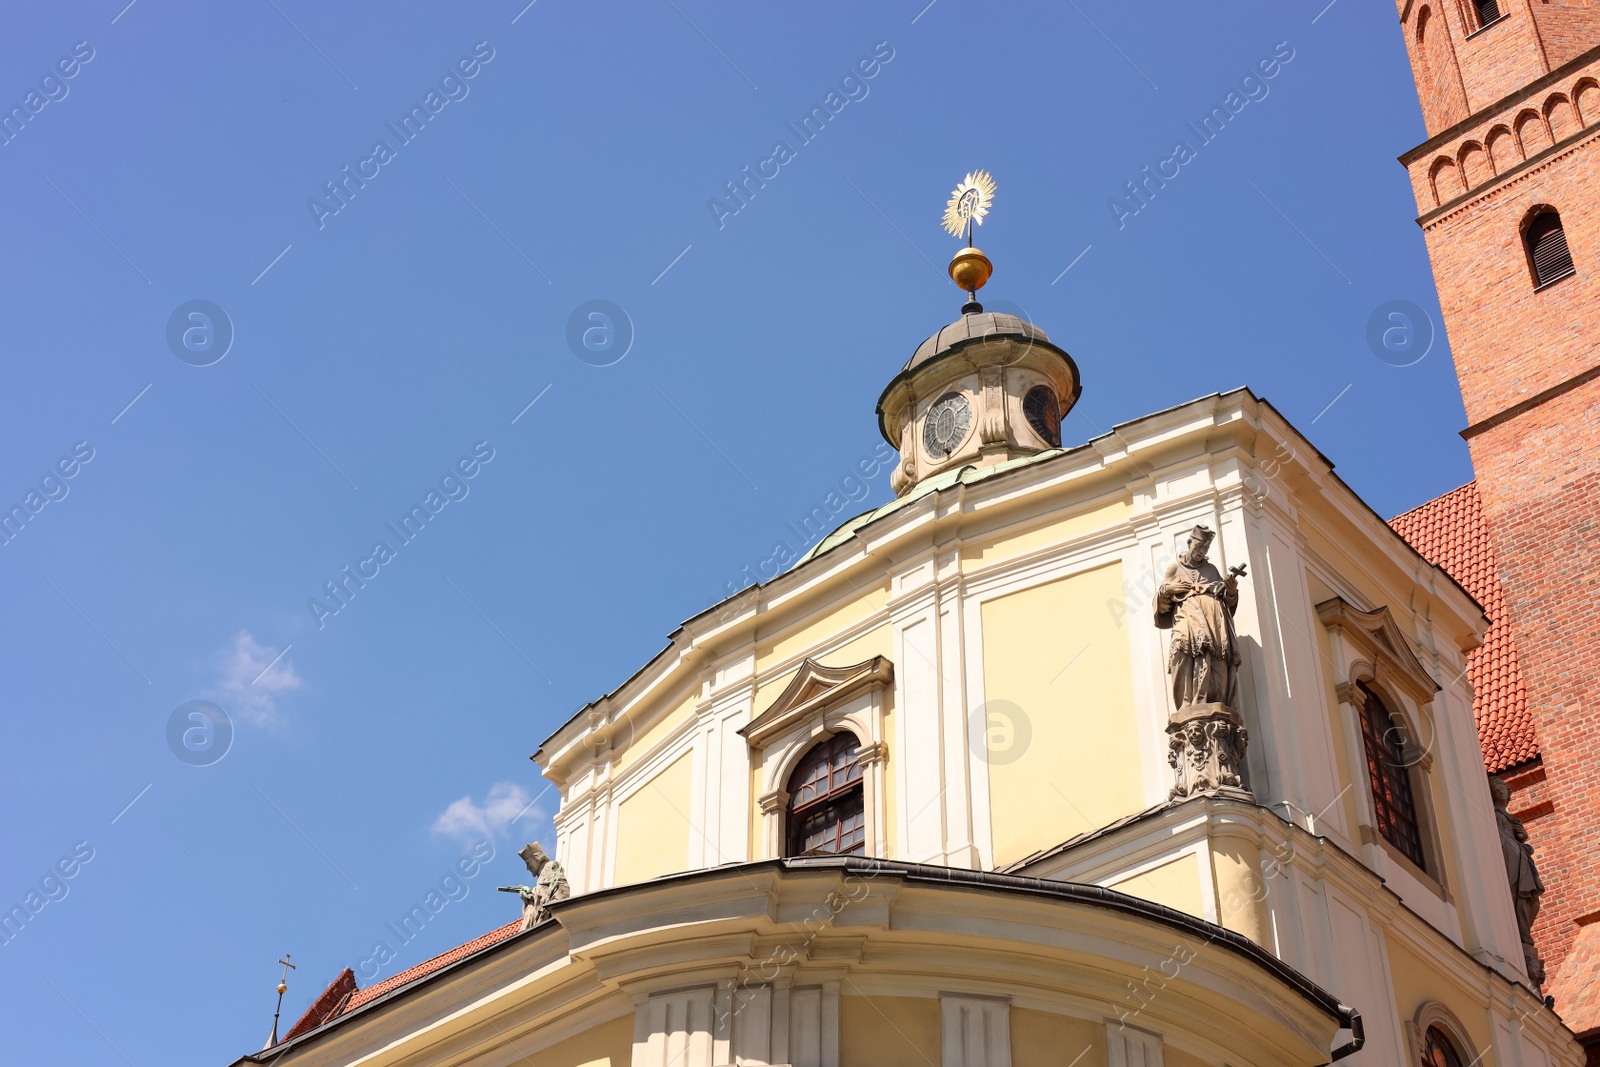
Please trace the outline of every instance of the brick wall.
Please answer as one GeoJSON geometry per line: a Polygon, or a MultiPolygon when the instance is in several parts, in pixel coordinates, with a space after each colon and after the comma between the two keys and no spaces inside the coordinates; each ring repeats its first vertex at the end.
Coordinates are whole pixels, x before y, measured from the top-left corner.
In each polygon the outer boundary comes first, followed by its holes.
{"type": "Polygon", "coordinates": [[[1600,0],[1498,0],[1503,18],[1487,26],[1480,26],[1474,0],[1398,0],[1403,32],[1414,71],[1428,135],[1433,136],[1568,63],[1600,41],[1600,0]]]}
{"type": "Polygon", "coordinates": [[[1499,0],[1504,19],[1480,29],[1471,0],[1399,0],[1401,18],[1430,140],[1400,158],[1411,177],[1469,422],[1468,436],[1487,528],[1493,543],[1540,756],[1507,776],[1515,789],[1512,810],[1525,818],[1547,889],[1534,935],[1554,977],[1582,921],[1600,915],[1600,376],[1591,376],[1600,366],[1600,0],[1499,0]],[[1559,210],[1577,273],[1537,291],[1521,233],[1533,209],[1544,207],[1559,210]]]}
{"type": "Polygon", "coordinates": [[[1568,62],[1600,40],[1600,6],[1592,0],[1544,0],[1534,8],[1540,36],[1550,67],[1555,68],[1568,62]]]}
{"type": "Polygon", "coordinates": [[[1487,526],[1495,543],[1502,585],[1541,754],[1539,768],[1510,778],[1517,791],[1511,809],[1525,817],[1547,889],[1535,933],[1550,974],[1555,975],[1577,929],[1576,922],[1600,911],[1600,664],[1600,408],[1600,379],[1595,379],[1471,439],[1470,444],[1487,526]]]}
{"type": "MultiPolygon", "coordinates": [[[[1572,144],[1503,177],[1489,178],[1487,191],[1424,219],[1424,228],[1469,424],[1477,424],[1595,365],[1600,329],[1600,89],[1596,89],[1591,123],[1572,144]],[[1536,292],[1521,230],[1535,207],[1553,207],[1560,213],[1577,274],[1536,292]]],[[[1453,145],[1412,164],[1414,174],[1448,154],[1453,145]]],[[[1485,125],[1504,130],[1507,123],[1493,120],[1485,125]]],[[[1466,151],[1469,169],[1476,149],[1466,151]]],[[[1422,197],[1425,210],[1432,196],[1422,197]]],[[[1468,136],[1468,145],[1482,143],[1468,136]]]]}

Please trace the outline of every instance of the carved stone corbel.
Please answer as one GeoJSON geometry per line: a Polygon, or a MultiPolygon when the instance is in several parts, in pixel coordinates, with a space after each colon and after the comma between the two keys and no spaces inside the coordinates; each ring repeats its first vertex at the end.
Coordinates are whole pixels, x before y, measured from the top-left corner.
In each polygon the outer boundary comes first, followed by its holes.
{"type": "Polygon", "coordinates": [[[1173,714],[1167,728],[1169,739],[1169,762],[1175,773],[1175,783],[1170,792],[1170,798],[1178,799],[1223,788],[1244,789],[1244,759],[1248,736],[1241,715],[1220,703],[1190,705],[1182,712],[1173,714]]]}
{"type": "Polygon", "coordinates": [[[887,761],[888,744],[882,740],[859,747],[857,753],[857,763],[864,768],[887,761]]]}
{"type": "Polygon", "coordinates": [[[1365,707],[1365,692],[1356,682],[1348,681],[1341,681],[1335,684],[1336,697],[1342,703],[1348,704],[1360,711],[1365,707]]]}
{"type": "Polygon", "coordinates": [[[981,373],[982,403],[979,425],[980,445],[1005,444],[1008,439],[1005,400],[1003,388],[1004,369],[1000,367],[985,367],[981,373]]]}
{"type": "Polygon", "coordinates": [[[903,493],[917,481],[918,475],[915,459],[914,416],[914,406],[908,402],[902,415],[902,426],[899,449],[899,461],[890,477],[891,489],[898,495],[903,493]]]}

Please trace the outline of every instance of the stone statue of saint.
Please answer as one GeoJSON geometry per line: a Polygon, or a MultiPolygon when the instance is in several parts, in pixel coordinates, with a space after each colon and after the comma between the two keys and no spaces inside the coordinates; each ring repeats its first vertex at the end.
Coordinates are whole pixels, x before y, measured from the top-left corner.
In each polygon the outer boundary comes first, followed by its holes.
{"type": "Polygon", "coordinates": [[[1155,608],[1156,627],[1171,630],[1168,666],[1176,710],[1199,704],[1219,704],[1237,710],[1238,669],[1241,662],[1233,622],[1239,599],[1237,574],[1222,575],[1206,556],[1215,532],[1198,524],[1190,533],[1186,548],[1167,570],[1158,590],[1155,608]]]}
{"type": "Polygon", "coordinates": [[[1154,620],[1157,628],[1170,630],[1168,666],[1174,706],[1168,717],[1169,761],[1177,777],[1170,796],[1180,798],[1220,788],[1245,788],[1242,775],[1247,734],[1238,706],[1240,655],[1233,619],[1239,600],[1238,577],[1245,573],[1242,565],[1225,576],[1206,557],[1215,532],[1199,524],[1190,531],[1186,548],[1166,571],[1156,593],[1154,620]]]}
{"type": "Polygon", "coordinates": [[[559,863],[547,856],[538,842],[526,845],[519,853],[534,880],[534,885],[499,887],[501,891],[517,892],[522,900],[523,912],[521,930],[526,931],[550,916],[549,904],[570,897],[570,888],[563,869],[559,863]]]}
{"type": "Polygon", "coordinates": [[[1545,976],[1543,963],[1533,942],[1532,929],[1545,889],[1532,858],[1533,848],[1528,842],[1528,834],[1521,820],[1507,811],[1512,791],[1505,781],[1497,777],[1490,777],[1490,784],[1503,857],[1511,891],[1528,974],[1536,984],[1542,984],[1545,976]]]}

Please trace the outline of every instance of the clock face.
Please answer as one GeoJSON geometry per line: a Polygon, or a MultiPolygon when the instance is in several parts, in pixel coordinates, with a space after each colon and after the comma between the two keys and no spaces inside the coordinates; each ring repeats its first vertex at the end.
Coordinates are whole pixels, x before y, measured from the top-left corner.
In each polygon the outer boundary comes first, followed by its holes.
{"type": "Polygon", "coordinates": [[[952,391],[942,396],[929,408],[924,422],[923,441],[926,451],[934,460],[941,460],[949,456],[966,437],[971,425],[971,408],[966,396],[952,391]]]}

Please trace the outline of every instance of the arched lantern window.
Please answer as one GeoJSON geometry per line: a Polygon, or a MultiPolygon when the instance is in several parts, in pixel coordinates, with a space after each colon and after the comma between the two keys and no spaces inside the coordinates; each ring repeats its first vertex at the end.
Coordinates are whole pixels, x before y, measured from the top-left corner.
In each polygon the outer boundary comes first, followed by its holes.
{"type": "Polygon", "coordinates": [[[852,733],[841,732],[817,744],[802,757],[790,778],[786,833],[786,856],[864,854],[866,833],[863,775],[858,756],[858,740],[852,733]]]}

